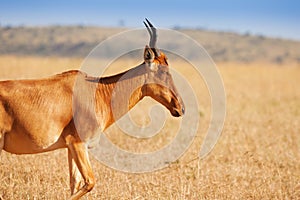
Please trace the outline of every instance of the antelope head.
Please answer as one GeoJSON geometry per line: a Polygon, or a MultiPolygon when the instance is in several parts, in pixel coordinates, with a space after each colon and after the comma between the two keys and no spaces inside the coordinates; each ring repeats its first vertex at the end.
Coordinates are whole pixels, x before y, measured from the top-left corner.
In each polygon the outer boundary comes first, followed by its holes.
{"type": "Polygon", "coordinates": [[[183,102],[176,88],[171,74],[169,71],[169,67],[166,55],[157,48],[156,47],[157,36],[156,29],[150,22],[146,19],[145,25],[148,31],[150,36],[149,47],[147,44],[144,51],[144,64],[146,68],[147,73],[146,74],[146,81],[142,89],[145,96],[149,96],[156,100],[167,108],[173,116],[178,117],[183,115],[185,111],[185,107],[183,102]]]}

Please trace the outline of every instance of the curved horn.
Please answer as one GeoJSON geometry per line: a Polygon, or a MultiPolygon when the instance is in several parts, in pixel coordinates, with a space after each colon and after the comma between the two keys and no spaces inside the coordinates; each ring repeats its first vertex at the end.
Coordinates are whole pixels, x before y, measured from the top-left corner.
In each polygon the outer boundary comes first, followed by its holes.
{"type": "Polygon", "coordinates": [[[150,39],[149,44],[150,48],[154,51],[155,55],[155,56],[159,56],[159,52],[157,48],[156,47],[157,37],[157,33],[156,29],[147,18],[145,18],[146,22],[144,20],[143,22],[146,27],[148,32],[150,36],[150,39]]]}

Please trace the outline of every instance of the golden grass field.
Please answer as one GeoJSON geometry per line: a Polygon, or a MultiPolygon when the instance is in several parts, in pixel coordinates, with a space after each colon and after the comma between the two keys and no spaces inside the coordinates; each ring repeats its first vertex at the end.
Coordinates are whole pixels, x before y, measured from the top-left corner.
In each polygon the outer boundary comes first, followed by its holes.
{"type": "MultiPolygon", "coordinates": [[[[172,163],[169,167],[155,172],[139,174],[132,174],[117,171],[103,165],[91,157],[92,166],[97,180],[95,188],[83,199],[226,199],[300,199],[300,82],[300,66],[295,64],[278,65],[265,63],[257,63],[241,64],[241,63],[217,63],[223,79],[227,97],[227,113],[223,132],[217,144],[211,154],[203,160],[198,160],[197,156],[207,129],[210,117],[210,107],[209,96],[204,84],[200,85],[197,94],[200,110],[200,121],[197,136],[188,151],[176,162],[172,163]]],[[[13,155],[2,151],[0,159],[0,199],[7,200],[18,199],[65,199],[69,197],[69,179],[66,149],[37,155],[13,155]]],[[[0,80],[11,79],[44,77],[70,69],[79,69],[82,59],[73,58],[0,56],[0,80]]],[[[109,129],[107,134],[110,139],[119,146],[137,152],[143,148],[147,150],[160,147],[172,139],[172,128],[178,122],[170,118],[170,122],[156,138],[146,140],[132,139],[122,133],[114,126],[109,129]]],[[[142,119],[145,112],[135,108],[132,115],[142,119]]],[[[191,82],[200,77],[194,77],[194,73],[185,70],[185,75],[191,82]]],[[[174,62],[174,67],[183,64],[174,62]]]]}

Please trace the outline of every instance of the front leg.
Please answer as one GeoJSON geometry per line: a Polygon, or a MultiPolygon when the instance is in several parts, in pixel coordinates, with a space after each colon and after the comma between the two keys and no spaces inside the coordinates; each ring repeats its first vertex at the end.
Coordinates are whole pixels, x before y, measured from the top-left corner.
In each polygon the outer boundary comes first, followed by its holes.
{"type": "MultiPolygon", "coordinates": [[[[77,185],[80,188],[71,196],[70,200],[77,200],[93,189],[95,182],[94,174],[93,174],[88,155],[87,149],[85,144],[80,141],[76,140],[72,140],[68,145],[68,148],[72,158],[82,177],[84,182],[84,186],[77,185]]],[[[74,184],[74,190],[76,189],[76,184],[74,184]]]]}
{"type": "Polygon", "coordinates": [[[73,157],[72,156],[71,152],[68,148],[68,157],[69,169],[70,183],[71,195],[75,194],[79,189],[82,182],[82,177],[79,170],[78,171],[78,167],[77,167],[73,157]]]}

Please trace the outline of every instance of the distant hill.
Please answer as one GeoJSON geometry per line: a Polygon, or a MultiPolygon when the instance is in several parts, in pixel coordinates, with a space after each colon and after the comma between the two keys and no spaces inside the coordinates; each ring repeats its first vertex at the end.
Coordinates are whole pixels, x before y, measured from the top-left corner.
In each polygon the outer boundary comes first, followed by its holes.
{"type": "MultiPolygon", "coordinates": [[[[125,30],[120,28],[84,27],[86,26],[52,26],[48,27],[0,27],[0,54],[29,55],[45,56],[84,57],[98,44],[110,36],[125,30]]],[[[248,34],[240,35],[235,33],[225,32],[216,32],[204,30],[183,30],[178,30],[190,36],[201,44],[208,52],[215,61],[237,61],[241,62],[264,61],[277,63],[292,62],[300,63],[300,41],[297,41],[269,38],[262,36],[256,36],[248,34]]]]}

